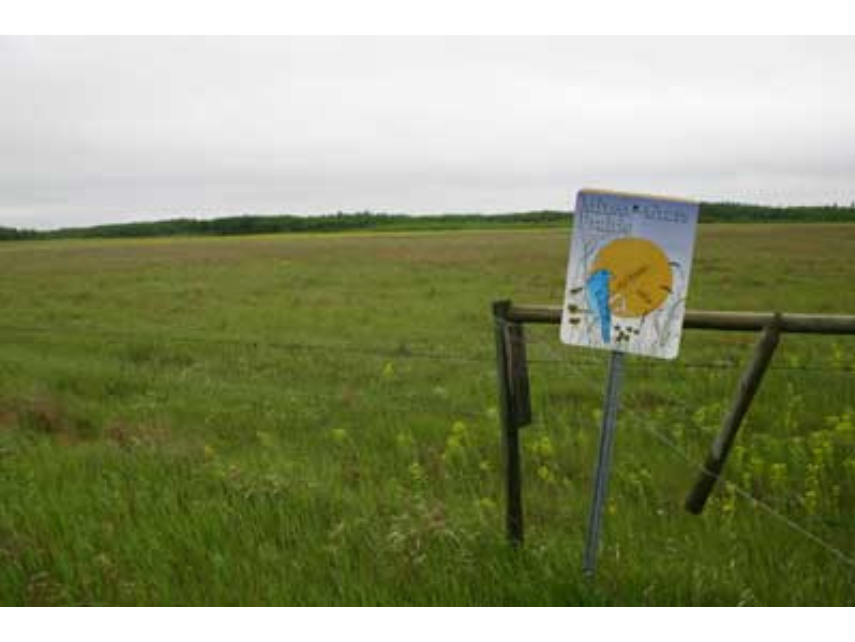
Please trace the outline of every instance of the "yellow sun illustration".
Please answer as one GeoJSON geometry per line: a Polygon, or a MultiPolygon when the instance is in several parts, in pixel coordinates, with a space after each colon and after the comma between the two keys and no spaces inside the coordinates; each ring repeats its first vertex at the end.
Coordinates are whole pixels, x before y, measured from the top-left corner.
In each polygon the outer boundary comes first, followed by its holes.
{"type": "Polygon", "coordinates": [[[647,239],[635,237],[616,239],[601,249],[591,267],[591,273],[605,269],[612,273],[609,286],[610,294],[610,306],[615,316],[628,317],[641,317],[659,308],[671,292],[673,279],[668,257],[658,245],[647,239]]]}

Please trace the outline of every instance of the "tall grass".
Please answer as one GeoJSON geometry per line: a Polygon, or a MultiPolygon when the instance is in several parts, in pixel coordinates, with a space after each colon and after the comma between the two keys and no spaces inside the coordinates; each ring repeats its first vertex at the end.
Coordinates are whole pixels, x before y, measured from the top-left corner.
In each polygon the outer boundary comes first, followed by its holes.
{"type": "MultiPolygon", "coordinates": [[[[746,362],[754,336],[687,333],[680,362],[671,365],[629,360],[598,582],[584,582],[580,568],[605,364],[600,356],[562,348],[553,329],[529,330],[535,423],[523,433],[527,544],[517,552],[504,544],[496,404],[488,302],[500,298],[549,303],[560,301],[568,238],[560,231],[379,236],[293,237],[135,242],[12,243],[0,247],[0,494],[0,602],[7,604],[851,604],[855,595],[855,570],[729,486],[720,486],[703,517],[689,516],[680,506],[738,379],[738,368],[709,366],[746,362]]],[[[726,473],[742,489],[852,557],[855,526],[850,509],[855,491],[855,345],[844,338],[787,337],[752,409],[726,473]]],[[[855,246],[855,226],[710,226],[701,230],[690,307],[855,312],[851,251],[855,246]]]]}

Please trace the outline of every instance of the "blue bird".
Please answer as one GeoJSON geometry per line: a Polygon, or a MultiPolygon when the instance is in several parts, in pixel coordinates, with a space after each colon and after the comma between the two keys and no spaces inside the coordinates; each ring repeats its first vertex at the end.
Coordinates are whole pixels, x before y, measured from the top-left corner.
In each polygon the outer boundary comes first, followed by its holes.
{"type": "Polygon", "coordinates": [[[611,335],[610,283],[610,281],[613,275],[609,270],[601,269],[594,272],[586,281],[586,290],[589,307],[599,320],[602,340],[606,344],[610,343],[611,335]]]}

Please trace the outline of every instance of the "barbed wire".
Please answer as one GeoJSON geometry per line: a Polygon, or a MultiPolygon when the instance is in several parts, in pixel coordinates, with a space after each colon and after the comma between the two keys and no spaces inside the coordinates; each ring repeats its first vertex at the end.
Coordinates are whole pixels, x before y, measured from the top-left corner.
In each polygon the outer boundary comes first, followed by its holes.
{"type": "Polygon", "coordinates": [[[287,351],[308,351],[333,352],[342,355],[385,358],[391,359],[404,358],[444,361],[494,363],[495,359],[486,355],[464,354],[456,352],[427,352],[413,349],[405,345],[393,348],[387,347],[362,347],[349,344],[329,344],[294,342],[285,342],[239,337],[208,337],[160,333],[156,335],[152,334],[125,332],[99,328],[56,328],[29,326],[18,326],[0,325],[0,332],[14,332],[24,334],[71,334],[95,340],[152,341],[166,341],[178,343],[245,347],[257,349],[264,348],[287,351]]]}
{"type": "MultiPolygon", "coordinates": [[[[274,341],[231,336],[207,337],[166,333],[152,334],[118,331],[106,328],[97,328],[0,325],[0,333],[37,334],[59,335],[70,334],[94,340],[149,341],[163,341],[179,343],[224,346],[239,346],[257,349],[264,348],[287,351],[312,351],[336,353],[343,356],[491,364],[495,364],[495,356],[487,353],[471,353],[414,349],[405,344],[396,347],[370,346],[364,347],[351,344],[334,344],[274,341]]],[[[710,361],[648,362],[627,362],[627,367],[635,369],[672,369],[731,370],[742,364],[736,360],[714,360],[710,361]]],[[[584,358],[577,355],[570,356],[553,353],[556,358],[529,357],[528,362],[534,364],[568,364],[581,368],[603,368],[606,360],[584,358]]],[[[836,364],[803,364],[799,365],[771,365],[770,370],[798,372],[855,373],[855,367],[836,364]]],[[[525,343],[550,346],[550,343],[527,336],[525,343]]]]}
{"type": "MultiPolygon", "coordinates": [[[[775,509],[772,505],[760,499],[748,490],[719,473],[709,470],[703,465],[696,464],[692,459],[676,442],[647,422],[639,422],[642,428],[663,444],[687,466],[695,472],[707,473],[745,499],[750,500],[753,505],[760,508],[796,533],[824,549],[855,571],[855,558],[849,555],[804,526],[775,509]]],[[[692,408],[676,399],[677,405],[686,412],[692,412],[692,408]]],[[[792,502],[794,498],[791,494],[784,497],[792,502]]],[[[547,343],[547,350],[552,348],[547,343]]],[[[592,386],[596,385],[591,381],[592,386]]]]}
{"type": "MultiPolygon", "coordinates": [[[[296,342],[278,342],[237,337],[209,337],[167,334],[149,335],[137,332],[125,332],[102,328],[23,326],[6,324],[0,326],[0,333],[43,334],[59,335],[68,333],[96,340],[144,340],[211,345],[225,345],[293,351],[320,351],[363,357],[381,357],[385,359],[421,359],[439,361],[479,363],[496,363],[492,355],[414,351],[407,346],[396,348],[363,347],[346,344],[316,344],[296,342]]],[[[710,472],[718,480],[793,530],[835,556],[839,560],[855,570],[855,559],[732,481],[721,475],[710,472]]],[[[529,363],[561,365],[566,368],[605,367],[605,360],[574,357],[570,358],[558,353],[552,343],[528,337],[526,342],[545,346],[546,351],[556,357],[550,359],[528,358],[529,363]]],[[[641,368],[693,368],[713,370],[728,370],[737,367],[740,363],[732,361],[670,363],[648,362],[632,364],[641,368]]],[[[643,421],[642,427],[693,469],[704,472],[705,467],[694,464],[686,453],[670,438],[643,421]]],[[[772,366],[777,370],[833,372],[854,372],[855,368],[843,366],[826,366],[803,365],[799,366],[772,366]]],[[[481,414],[455,407],[452,413],[473,418],[481,414]]],[[[215,385],[229,387],[239,385],[243,389],[251,384],[227,382],[219,379],[215,385]]],[[[396,401],[414,405],[412,399],[396,398],[396,401]]]]}
{"type": "Polygon", "coordinates": [[[711,471],[704,466],[695,464],[680,447],[663,433],[657,430],[643,421],[641,427],[670,449],[686,465],[697,472],[705,473],[713,476],[716,480],[732,489],[737,494],[746,499],[750,500],[752,504],[759,507],[794,531],[821,547],[855,570],[855,559],[797,522],[778,511],[774,507],[760,499],[741,486],[720,474],[711,471]]]}
{"type": "MultiPolygon", "coordinates": [[[[222,389],[245,392],[256,389],[274,388],[281,385],[280,381],[269,378],[282,373],[265,371],[263,376],[256,375],[244,379],[241,373],[230,372],[231,376],[239,377],[239,381],[217,376],[207,376],[202,379],[182,373],[177,379],[173,377],[168,379],[157,374],[162,369],[153,367],[145,371],[145,377],[151,375],[151,381],[171,385],[184,383],[199,387],[222,389]]],[[[440,409],[447,414],[457,415],[468,418],[484,418],[484,412],[475,411],[453,402],[452,396],[442,397],[432,392],[431,394],[418,396],[403,394],[395,394],[391,397],[399,409],[436,412],[440,409]],[[437,400],[442,400],[442,404],[437,405],[437,400]]],[[[17,374],[27,362],[23,357],[0,359],[0,373],[4,372],[17,374]]],[[[484,377],[469,378],[470,383],[474,384],[477,391],[477,398],[486,398],[484,387],[484,377]]],[[[298,395],[304,398],[322,397],[318,392],[298,395]]],[[[492,371],[485,371],[489,376],[490,383],[494,385],[492,371]]],[[[288,394],[294,395],[295,389],[291,387],[288,394]]],[[[192,371],[194,366],[187,366],[188,371],[192,371]]],[[[132,376],[123,372],[120,376],[132,376]]],[[[344,384],[348,382],[343,380],[337,383],[344,384]]],[[[490,385],[491,393],[496,390],[490,385]]],[[[385,376],[378,373],[378,377],[385,376]]]]}
{"type": "MultiPolygon", "coordinates": [[[[649,359],[642,361],[625,361],[625,367],[640,369],[691,369],[728,370],[737,368],[744,363],[737,359],[722,359],[710,361],[670,361],[658,360],[654,361],[649,359]]],[[[526,336],[523,343],[545,346],[546,351],[560,358],[550,359],[527,358],[528,363],[569,363],[575,366],[604,368],[607,364],[607,352],[603,351],[603,355],[601,359],[583,357],[575,355],[571,358],[561,358],[554,350],[554,343],[526,336]]],[[[855,372],[855,365],[849,366],[834,364],[807,364],[793,365],[769,365],[770,370],[802,372],[855,372]]],[[[510,340],[519,340],[514,337],[510,340]]]]}

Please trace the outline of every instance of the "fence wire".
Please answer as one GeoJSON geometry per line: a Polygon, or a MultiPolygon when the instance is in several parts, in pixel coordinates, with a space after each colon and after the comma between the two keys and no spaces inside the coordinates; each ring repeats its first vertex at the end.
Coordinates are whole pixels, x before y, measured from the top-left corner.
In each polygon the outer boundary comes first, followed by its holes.
{"type": "MultiPolygon", "coordinates": [[[[495,364],[495,356],[488,352],[445,351],[415,349],[405,345],[395,347],[324,343],[283,342],[232,336],[209,336],[165,333],[161,330],[154,332],[125,331],[89,326],[44,326],[1,324],[0,340],[11,335],[46,335],[53,339],[71,335],[98,342],[138,341],[165,342],[275,350],[293,352],[324,352],[347,358],[375,358],[387,360],[415,360],[477,364],[495,364]]],[[[713,475],[721,482],[800,536],[820,547],[850,568],[855,570],[855,559],[801,524],[788,517],[744,488],[723,475],[713,475]]],[[[590,368],[605,370],[606,358],[590,358],[559,351],[553,342],[530,334],[524,338],[525,344],[538,346],[547,355],[529,357],[528,363],[562,367],[572,374],[574,370],[590,368]]],[[[743,363],[740,359],[730,357],[721,359],[674,362],[628,362],[629,369],[647,370],[652,369],[724,371],[736,369],[743,363]]],[[[706,470],[693,462],[690,456],[672,439],[646,422],[642,422],[642,428],[664,446],[685,465],[698,472],[706,470]]],[[[847,374],[855,371],[855,367],[838,364],[771,365],[769,369],[779,371],[847,374]]],[[[481,418],[483,414],[456,405],[445,409],[455,416],[481,418]]],[[[413,399],[396,397],[395,401],[414,408],[436,410],[435,399],[425,399],[425,406],[413,404],[413,399]]],[[[227,388],[238,387],[244,390],[257,384],[239,383],[218,379],[215,385],[227,388]]],[[[601,391],[597,383],[583,376],[593,397],[599,396],[601,391]]],[[[484,384],[479,378],[477,388],[478,396],[486,398],[494,392],[484,390],[484,384]]],[[[694,410],[673,398],[686,414],[694,410]]]]}
{"type": "Polygon", "coordinates": [[[855,559],[819,536],[777,510],[742,487],[729,479],[694,463],[688,455],[674,442],[664,434],[646,423],[642,423],[642,428],[664,445],[685,464],[697,473],[704,472],[713,476],[719,482],[726,485],[743,498],[750,500],[751,504],[760,508],[770,515],[795,532],[829,552],[846,565],[855,571],[855,559]]]}
{"type": "MultiPolygon", "coordinates": [[[[798,522],[787,516],[723,474],[710,471],[703,465],[699,465],[678,444],[662,431],[658,430],[648,422],[639,422],[642,428],[662,445],[684,465],[696,473],[707,473],[715,477],[716,481],[728,487],[736,494],[749,501],[751,505],[759,508],[798,535],[825,550],[850,569],[855,571],[855,558],[798,522]]],[[[549,353],[558,354],[555,344],[547,341],[536,341],[549,353]]],[[[671,399],[686,415],[687,419],[694,409],[676,399],[671,399]]],[[[598,383],[590,381],[589,390],[593,395],[602,395],[602,389],[598,383]]],[[[570,362],[563,360],[564,366],[574,368],[578,365],[576,361],[570,362]]],[[[605,369],[607,361],[595,361],[598,368],[605,369]]],[[[804,370],[804,368],[792,368],[778,367],[777,370],[804,370]]],[[[722,367],[733,369],[738,363],[722,367]]],[[[672,368],[674,364],[663,364],[672,368]]],[[[796,498],[789,496],[791,500],[796,498]]]]}
{"type": "MultiPolygon", "coordinates": [[[[0,325],[0,341],[4,333],[22,335],[32,334],[57,336],[72,335],[94,340],[167,342],[219,346],[230,346],[287,351],[327,352],[347,357],[362,358],[404,359],[495,364],[495,356],[488,352],[468,352],[460,350],[424,350],[403,344],[398,346],[364,346],[342,343],[324,343],[284,342],[233,336],[209,336],[165,333],[159,331],[155,333],[120,331],[110,328],[70,326],[59,327],[39,326],[0,325]]],[[[674,369],[729,370],[740,366],[742,362],[737,359],[718,359],[716,360],[663,362],[665,361],[630,362],[626,364],[629,369],[674,369]]],[[[529,357],[528,362],[534,364],[568,364],[580,368],[603,368],[604,360],[551,352],[551,358],[529,357]]],[[[855,373],[855,365],[850,366],[838,364],[821,363],[796,365],[782,364],[770,365],[769,370],[796,372],[855,373]]],[[[526,336],[525,343],[551,347],[551,342],[526,336]]]]}

